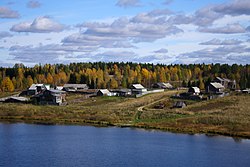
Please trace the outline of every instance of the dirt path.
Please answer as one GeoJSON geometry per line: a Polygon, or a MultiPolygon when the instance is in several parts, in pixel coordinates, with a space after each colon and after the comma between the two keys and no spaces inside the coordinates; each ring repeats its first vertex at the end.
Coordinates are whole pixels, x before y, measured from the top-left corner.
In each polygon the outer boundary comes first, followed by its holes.
{"type": "MultiPolygon", "coordinates": [[[[162,99],[157,100],[142,106],[138,107],[136,113],[135,114],[135,118],[134,116],[135,120],[139,120],[140,118],[140,116],[145,109],[144,108],[157,103],[162,101],[166,100],[167,97],[162,98],[164,97],[160,98],[162,99]]],[[[172,91],[170,92],[169,92],[165,95],[171,95],[179,92],[177,91],[172,91]]]]}

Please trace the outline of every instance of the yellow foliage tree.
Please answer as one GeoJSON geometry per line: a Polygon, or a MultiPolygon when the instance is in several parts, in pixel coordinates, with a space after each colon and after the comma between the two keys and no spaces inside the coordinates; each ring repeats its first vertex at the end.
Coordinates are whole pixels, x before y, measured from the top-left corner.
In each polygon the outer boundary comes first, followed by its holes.
{"type": "Polygon", "coordinates": [[[27,83],[29,87],[34,83],[34,82],[31,76],[29,75],[27,78],[27,83]]]}
{"type": "Polygon", "coordinates": [[[9,77],[5,77],[3,80],[1,86],[2,84],[2,90],[6,92],[13,92],[15,88],[10,78],[9,77]]]}
{"type": "Polygon", "coordinates": [[[110,87],[112,89],[114,89],[118,88],[118,82],[113,78],[111,78],[110,87]]]}
{"type": "Polygon", "coordinates": [[[54,80],[52,75],[49,73],[48,72],[47,76],[46,80],[47,78],[47,83],[49,84],[53,84],[54,80]]]}

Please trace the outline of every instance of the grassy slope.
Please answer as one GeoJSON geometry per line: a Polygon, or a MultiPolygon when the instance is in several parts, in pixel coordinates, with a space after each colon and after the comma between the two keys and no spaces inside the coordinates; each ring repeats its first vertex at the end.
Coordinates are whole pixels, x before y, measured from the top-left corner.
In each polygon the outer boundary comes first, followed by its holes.
{"type": "Polygon", "coordinates": [[[67,96],[68,106],[37,106],[29,104],[0,104],[0,119],[3,121],[22,121],[34,123],[63,124],[83,124],[88,123],[100,125],[126,125],[138,127],[162,129],[176,132],[195,133],[213,133],[227,135],[238,136],[250,138],[250,96],[248,95],[233,96],[207,101],[197,103],[193,103],[186,108],[182,109],[170,109],[172,102],[169,95],[176,93],[175,91],[171,91],[167,92],[148,95],[140,98],[100,97],[96,97],[87,99],[82,95],[72,95],[67,96]],[[163,109],[154,109],[153,106],[158,103],[164,103],[168,106],[163,109]]]}

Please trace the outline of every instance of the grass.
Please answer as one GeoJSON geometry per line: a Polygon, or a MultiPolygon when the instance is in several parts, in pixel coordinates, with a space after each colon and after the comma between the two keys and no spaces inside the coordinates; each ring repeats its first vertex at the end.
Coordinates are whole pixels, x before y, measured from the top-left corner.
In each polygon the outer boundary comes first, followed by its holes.
{"type": "Polygon", "coordinates": [[[29,104],[12,104],[0,103],[0,121],[20,121],[32,123],[55,124],[80,124],[82,125],[89,124],[101,126],[110,126],[114,125],[158,129],[176,132],[193,133],[199,133],[227,135],[241,137],[250,138],[250,95],[234,95],[222,98],[199,102],[188,101],[188,107],[181,109],[170,109],[175,100],[169,97],[177,92],[175,91],[167,91],[162,93],[151,94],[138,98],[106,97],[97,97],[87,98],[83,95],[75,94],[69,94],[67,97],[68,106],[41,106],[29,104]],[[153,106],[164,103],[165,105],[164,109],[157,109],[153,106]]]}

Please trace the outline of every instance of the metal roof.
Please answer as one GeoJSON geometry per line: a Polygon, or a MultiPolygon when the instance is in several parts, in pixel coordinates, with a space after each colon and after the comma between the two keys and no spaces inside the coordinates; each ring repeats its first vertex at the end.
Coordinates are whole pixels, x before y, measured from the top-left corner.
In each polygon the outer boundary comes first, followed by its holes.
{"type": "Polygon", "coordinates": [[[53,89],[51,90],[49,90],[50,92],[59,94],[60,93],[67,93],[64,91],[53,89]]]}
{"type": "Polygon", "coordinates": [[[12,99],[20,101],[28,101],[29,99],[25,97],[19,97],[13,96],[8,99],[12,99]]]}
{"type": "Polygon", "coordinates": [[[62,87],[67,88],[88,88],[87,84],[66,84],[62,87]]]}
{"type": "Polygon", "coordinates": [[[32,84],[29,89],[30,90],[36,90],[38,88],[36,87],[41,87],[45,85],[43,84],[32,84]]]}
{"type": "Polygon", "coordinates": [[[214,87],[219,89],[224,88],[225,88],[222,84],[214,82],[213,83],[209,83],[214,87]]]}
{"type": "Polygon", "coordinates": [[[196,93],[200,93],[200,89],[197,87],[191,87],[194,91],[196,93]]]}
{"type": "Polygon", "coordinates": [[[133,84],[132,87],[136,89],[146,89],[140,84],[133,84]]]}
{"type": "Polygon", "coordinates": [[[107,89],[100,89],[99,91],[103,94],[107,94],[111,92],[107,89]]]}

